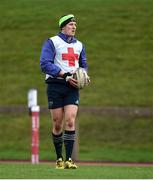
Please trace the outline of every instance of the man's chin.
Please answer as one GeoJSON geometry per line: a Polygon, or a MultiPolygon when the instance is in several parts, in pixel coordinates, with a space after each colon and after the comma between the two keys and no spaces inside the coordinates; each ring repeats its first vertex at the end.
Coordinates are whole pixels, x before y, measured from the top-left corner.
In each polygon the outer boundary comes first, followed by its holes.
{"type": "Polygon", "coordinates": [[[71,34],[68,36],[72,37],[76,35],[75,34],[71,34]]]}
{"type": "Polygon", "coordinates": [[[73,35],[71,36],[75,36],[75,32],[71,34],[73,35]]]}

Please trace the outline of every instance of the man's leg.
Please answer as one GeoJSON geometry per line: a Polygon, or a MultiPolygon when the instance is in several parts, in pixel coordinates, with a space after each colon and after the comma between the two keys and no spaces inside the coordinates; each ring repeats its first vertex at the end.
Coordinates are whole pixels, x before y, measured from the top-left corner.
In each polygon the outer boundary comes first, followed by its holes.
{"type": "Polygon", "coordinates": [[[52,109],[50,110],[52,118],[53,123],[52,136],[53,142],[54,144],[57,157],[56,166],[57,169],[64,169],[64,165],[62,153],[63,137],[62,131],[63,123],[63,108],[59,108],[55,109],[52,109]]]}
{"type": "Polygon", "coordinates": [[[64,142],[66,154],[66,161],[65,165],[66,167],[64,168],[74,168],[74,169],[78,167],[73,163],[71,158],[73,149],[73,147],[75,140],[75,122],[78,109],[78,106],[74,105],[68,105],[64,107],[65,126],[64,138],[64,142]]]}

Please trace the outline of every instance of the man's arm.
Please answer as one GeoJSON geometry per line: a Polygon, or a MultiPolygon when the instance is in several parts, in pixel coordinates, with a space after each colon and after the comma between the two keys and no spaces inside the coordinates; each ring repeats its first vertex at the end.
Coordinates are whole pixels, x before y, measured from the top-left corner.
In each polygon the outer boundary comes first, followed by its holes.
{"type": "Polygon", "coordinates": [[[87,70],[88,70],[87,60],[86,55],[84,44],[82,50],[83,51],[81,51],[79,59],[79,67],[81,67],[87,70]]]}
{"type": "Polygon", "coordinates": [[[48,74],[54,77],[56,77],[60,74],[58,73],[62,70],[59,67],[54,64],[55,50],[55,48],[52,41],[49,38],[44,44],[42,48],[40,60],[40,65],[42,72],[45,72],[43,73],[48,74]]]}

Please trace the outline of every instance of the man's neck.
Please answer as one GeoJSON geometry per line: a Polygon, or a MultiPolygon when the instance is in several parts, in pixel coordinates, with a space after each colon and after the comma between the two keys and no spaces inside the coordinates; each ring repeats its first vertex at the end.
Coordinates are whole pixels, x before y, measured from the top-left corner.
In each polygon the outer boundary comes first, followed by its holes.
{"type": "Polygon", "coordinates": [[[76,42],[76,39],[72,36],[68,36],[68,35],[61,32],[60,31],[59,35],[63,40],[64,38],[64,41],[68,42],[66,43],[76,42]]]}

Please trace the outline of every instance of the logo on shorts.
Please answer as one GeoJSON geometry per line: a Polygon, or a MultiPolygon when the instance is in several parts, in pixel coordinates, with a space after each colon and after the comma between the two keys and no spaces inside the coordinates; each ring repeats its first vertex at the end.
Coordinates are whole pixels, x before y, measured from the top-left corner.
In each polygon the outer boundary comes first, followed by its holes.
{"type": "Polygon", "coordinates": [[[79,100],[76,100],[75,103],[77,106],[79,104],[79,100]]]}
{"type": "Polygon", "coordinates": [[[49,107],[51,108],[53,105],[53,101],[49,101],[49,107]]]}

